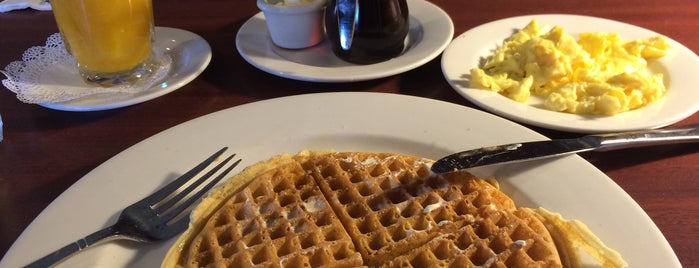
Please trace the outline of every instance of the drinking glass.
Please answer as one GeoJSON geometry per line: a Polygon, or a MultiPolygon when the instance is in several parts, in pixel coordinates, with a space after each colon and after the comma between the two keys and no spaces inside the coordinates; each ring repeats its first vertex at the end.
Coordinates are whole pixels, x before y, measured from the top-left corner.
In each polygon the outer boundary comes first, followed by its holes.
{"type": "Polygon", "coordinates": [[[152,0],[50,0],[56,22],[67,50],[75,57],[79,73],[85,81],[106,87],[123,84],[131,84],[149,75],[158,67],[154,58],[154,25],[152,0]]]}

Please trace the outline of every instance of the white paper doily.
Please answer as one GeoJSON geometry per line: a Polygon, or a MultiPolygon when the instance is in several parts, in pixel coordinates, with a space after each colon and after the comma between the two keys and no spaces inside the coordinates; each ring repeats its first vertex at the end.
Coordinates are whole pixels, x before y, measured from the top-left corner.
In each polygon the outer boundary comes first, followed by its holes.
{"type": "Polygon", "coordinates": [[[47,40],[45,46],[38,46],[32,47],[25,51],[21,61],[10,62],[2,72],[8,78],[1,81],[3,85],[15,93],[20,101],[27,103],[57,103],[76,99],[95,94],[135,94],[141,91],[148,89],[166,76],[170,68],[172,61],[169,56],[156,49],[156,60],[159,68],[147,79],[142,80],[132,85],[122,85],[105,88],[85,83],[79,75],[74,57],[66,52],[60,34],[56,33],[50,36],[47,40]]]}

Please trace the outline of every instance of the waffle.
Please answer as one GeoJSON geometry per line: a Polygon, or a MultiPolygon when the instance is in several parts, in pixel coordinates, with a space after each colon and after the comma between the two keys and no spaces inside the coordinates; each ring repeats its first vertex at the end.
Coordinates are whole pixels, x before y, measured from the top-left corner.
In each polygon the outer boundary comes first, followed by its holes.
{"type": "Polygon", "coordinates": [[[530,211],[522,209],[512,211],[497,211],[477,220],[475,224],[467,225],[462,228],[452,232],[446,232],[417,248],[411,250],[407,253],[394,259],[382,267],[398,268],[415,267],[561,267],[561,262],[555,250],[549,247],[552,243],[547,231],[540,221],[534,219],[530,211]]]}
{"type": "Polygon", "coordinates": [[[183,251],[180,265],[187,267],[320,267],[332,264],[333,267],[356,267],[362,264],[361,256],[355,251],[350,239],[337,218],[332,212],[319,189],[298,163],[291,163],[263,173],[242,190],[228,199],[208,220],[202,230],[189,243],[189,247],[183,251]]]}
{"type": "Polygon", "coordinates": [[[306,152],[283,161],[265,162],[265,168],[253,167],[256,172],[243,172],[245,178],[233,177],[231,181],[242,179],[252,181],[241,190],[223,187],[225,194],[215,192],[213,200],[202,203],[204,213],[195,213],[190,228],[171,249],[162,267],[355,267],[359,266],[378,267],[462,267],[483,266],[494,267],[511,266],[560,267],[561,263],[554,243],[541,221],[529,211],[516,208],[512,200],[489,183],[466,172],[451,173],[443,176],[430,173],[429,166],[433,161],[412,156],[384,153],[314,153],[306,152]]]}

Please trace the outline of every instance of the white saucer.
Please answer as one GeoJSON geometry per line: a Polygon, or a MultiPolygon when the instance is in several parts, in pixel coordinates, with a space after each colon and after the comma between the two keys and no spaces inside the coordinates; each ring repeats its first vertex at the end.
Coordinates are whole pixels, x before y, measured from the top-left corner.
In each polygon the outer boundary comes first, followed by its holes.
{"type": "Polygon", "coordinates": [[[370,65],[358,65],[343,61],[334,55],[327,40],[313,47],[299,50],[289,50],[275,46],[271,40],[262,11],[249,19],[240,29],[236,37],[236,46],[238,51],[246,61],[260,70],[282,77],[297,80],[316,82],[341,82],[362,81],[385,77],[401,73],[418,67],[437,57],[447,46],[453,37],[454,31],[453,23],[447,13],[432,3],[422,0],[408,0],[410,19],[410,29],[407,40],[407,47],[403,54],[390,60],[370,65]]]}
{"type": "Polygon", "coordinates": [[[469,30],[454,39],[442,56],[442,69],[447,80],[456,91],[475,104],[491,112],[516,121],[541,127],[579,133],[595,133],[625,131],[663,127],[677,122],[699,111],[699,91],[695,89],[699,82],[699,76],[693,73],[699,69],[699,57],[688,48],[673,40],[668,40],[673,47],[669,54],[657,60],[648,61],[651,72],[663,72],[668,90],[666,95],[658,101],[645,107],[612,116],[585,116],[551,111],[541,108],[541,99],[532,97],[527,103],[520,103],[493,92],[469,87],[468,75],[470,69],[478,66],[481,59],[486,57],[517,29],[522,28],[535,17],[542,25],[558,25],[575,36],[582,32],[615,32],[627,40],[656,36],[658,33],[636,26],[611,20],[586,16],[553,14],[549,15],[540,14],[509,18],[488,23],[469,30]]]}
{"type": "Polygon", "coordinates": [[[210,46],[201,36],[188,31],[174,28],[162,27],[155,27],[156,33],[155,47],[170,57],[172,61],[169,71],[163,79],[150,88],[135,94],[98,94],[58,103],[40,103],[41,106],[57,110],[72,111],[95,111],[113,109],[132,105],[150,100],[164,95],[182,87],[198,76],[210,62],[212,55],[210,46]]]}

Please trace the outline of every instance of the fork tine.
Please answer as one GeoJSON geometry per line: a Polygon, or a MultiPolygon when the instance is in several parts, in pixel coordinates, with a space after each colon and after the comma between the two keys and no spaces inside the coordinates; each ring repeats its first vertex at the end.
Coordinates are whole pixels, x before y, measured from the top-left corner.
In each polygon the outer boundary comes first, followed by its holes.
{"type": "MultiPolygon", "coordinates": [[[[182,202],[176,207],[171,209],[167,214],[162,216],[161,218],[169,221],[176,218],[180,214],[188,208],[196,201],[198,200],[221,180],[234,168],[242,161],[239,159],[226,169],[197,192],[193,194],[186,200],[182,202]]],[[[189,221],[189,217],[183,217],[170,224],[171,230],[176,231],[182,231],[187,225],[189,221]]],[[[231,155],[225,162],[219,164],[215,169],[219,169],[235,155],[231,155]]],[[[212,176],[216,172],[212,170],[202,177],[208,177],[212,176]]]]}
{"type": "Polygon", "coordinates": [[[207,167],[219,157],[224,151],[228,149],[228,147],[224,147],[196,166],[175,180],[154,193],[145,198],[139,202],[148,203],[150,206],[157,203],[165,198],[170,195],[187,182],[193,177],[199,173],[207,167]]]}
{"type": "MultiPolygon", "coordinates": [[[[191,194],[196,188],[211,177],[234,157],[235,157],[235,153],[222,161],[204,175],[197,179],[183,190],[173,197],[168,199],[165,203],[157,204],[157,208],[153,208],[159,215],[169,210],[176,204],[186,196],[191,194]]],[[[235,162],[233,166],[238,165],[235,162]]]]}

